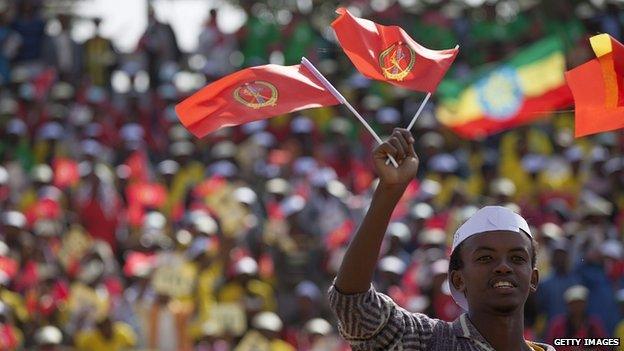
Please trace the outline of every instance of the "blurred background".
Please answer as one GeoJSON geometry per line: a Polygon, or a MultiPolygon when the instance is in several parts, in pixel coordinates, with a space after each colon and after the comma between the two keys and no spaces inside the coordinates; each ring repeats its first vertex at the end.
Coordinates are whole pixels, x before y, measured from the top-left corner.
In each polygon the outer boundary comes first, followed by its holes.
{"type": "MultiPolygon", "coordinates": [[[[349,240],[369,204],[375,180],[370,156],[375,142],[344,107],[321,108],[220,130],[200,140],[191,136],[176,119],[174,105],[204,85],[241,68],[269,63],[298,64],[302,55],[311,59],[382,136],[409,122],[424,96],[361,77],[343,54],[330,27],[337,6],[347,6],[353,14],[382,23],[401,25],[418,42],[431,49],[448,49],[460,44],[460,54],[445,79],[462,82],[484,68],[496,65],[543,38],[555,37],[562,42],[568,69],[593,57],[587,38],[605,32],[622,42],[623,1],[354,0],[341,2],[308,0],[242,1],[142,0],[0,1],[0,349],[11,350],[346,350],[325,297],[349,240]]],[[[460,314],[446,287],[449,246],[453,231],[478,208],[492,203],[508,206],[526,217],[538,241],[539,290],[526,302],[526,339],[550,342],[556,337],[623,337],[624,138],[620,131],[573,139],[573,108],[551,112],[528,124],[472,140],[463,139],[438,120],[439,100],[435,93],[413,129],[421,165],[418,178],[412,182],[394,213],[383,247],[374,285],[408,310],[451,321],[460,314]]]]}

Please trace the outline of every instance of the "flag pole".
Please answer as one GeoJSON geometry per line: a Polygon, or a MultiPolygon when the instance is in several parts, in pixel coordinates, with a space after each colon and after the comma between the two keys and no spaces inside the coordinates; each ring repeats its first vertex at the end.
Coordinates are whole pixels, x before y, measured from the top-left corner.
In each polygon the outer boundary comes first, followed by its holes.
{"type": "MultiPolygon", "coordinates": [[[[411,130],[413,127],[417,119],[421,113],[425,105],[428,101],[431,96],[432,92],[428,92],[426,96],[419,107],[416,113],[410,122],[407,128],[407,130],[411,130]]],[[[453,49],[459,49],[459,45],[455,45],[457,46],[453,49]]]]}
{"type": "Polygon", "coordinates": [[[410,122],[407,128],[407,130],[411,130],[413,127],[417,119],[421,113],[425,105],[428,101],[431,96],[431,92],[428,92],[426,96],[419,107],[416,113],[410,122]]]}
{"type": "MultiPolygon", "coordinates": [[[[316,78],[320,80],[323,84],[332,94],[339,102],[347,106],[351,112],[355,115],[376,140],[378,144],[382,144],[383,142],[377,134],[363,118],[342,95],[316,68],[311,62],[304,57],[302,57],[301,63],[311,71],[316,78]]],[[[389,161],[398,169],[398,165],[396,161],[392,156],[388,154],[389,161]]]]}
{"type": "MultiPolygon", "coordinates": [[[[417,119],[422,111],[424,107],[431,95],[431,92],[428,92],[426,96],[422,102],[421,103],[416,113],[410,122],[406,129],[408,130],[408,131],[412,129],[417,119]]],[[[386,160],[386,164],[389,164],[388,160],[386,160]]]]}

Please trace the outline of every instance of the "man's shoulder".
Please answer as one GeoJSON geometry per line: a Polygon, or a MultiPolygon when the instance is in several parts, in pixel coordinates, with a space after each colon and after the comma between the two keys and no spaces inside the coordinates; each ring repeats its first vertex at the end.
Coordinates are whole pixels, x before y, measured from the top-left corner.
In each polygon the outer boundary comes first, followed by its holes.
{"type": "Polygon", "coordinates": [[[354,294],[344,294],[334,285],[331,286],[329,290],[330,305],[332,305],[333,309],[341,310],[351,307],[349,303],[342,303],[346,300],[354,304],[367,305],[372,308],[371,304],[377,307],[386,306],[391,306],[409,319],[419,320],[429,325],[444,329],[445,328],[451,330],[453,323],[444,321],[436,318],[433,318],[423,313],[410,311],[395,302],[392,298],[385,294],[377,291],[371,283],[369,290],[365,292],[354,294]],[[375,299],[371,297],[375,295],[375,299]]]}
{"type": "Polygon", "coordinates": [[[416,321],[420,324],[424,324],[428,325],[435,334],[443,334],[452,335],[454,330],[457,330],[458,326],[454,326],[459,323],[459,318],[452,322],[450,322],[429,316],[429,315],[419,312],[413,312],[406,309],[397,304],[393,300],[393,302],[398,310],[402,311],[404,315],[409,316],[410,319],[416,321]]]}
{"type": "Polygon", "coordinates": [[[397,304],[388,296],[375,290],[372,285],[367,292],[352,294],[343,294],[334,286],[330,287],[329,294],[330,306],[337,315],[339,322],[339,329],[342,335],[353,345],[358,344],[357,349],[366,349],[361,345],[384,345],[383,349],[388,349],[389,342],[401,342],[406,349],[420,350],[424,344],[429,349],[437,349],[432,344],[438,344],[441,339],[454,341],[451,323],[430,317],[422,313],[416,313],[409,311],[397,304]]]}

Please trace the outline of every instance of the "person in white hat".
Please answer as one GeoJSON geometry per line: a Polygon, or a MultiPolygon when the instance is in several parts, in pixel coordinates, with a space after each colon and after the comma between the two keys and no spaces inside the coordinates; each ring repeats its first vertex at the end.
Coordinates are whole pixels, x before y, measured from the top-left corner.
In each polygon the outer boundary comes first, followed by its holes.
{"type": "MultiPolygon", "coordinates": [[[[578,284],[570,287],[564,292],[563,297],[567,305],[567,312],[556,317],[549,323],[546,338],[549,341],[559,338],[608,338],[608,333],[605,328],[603,321],[598,316],[588,313],[587,306],[588,297],[590,293],[589,289],[582,285],[578,284]]],[[[558,351],[574,351],[578,347],[570,346],[558,347],[558,351]]],[[[612,348],[605,346],[606,347],[587,348],[587,350],[611,350],[612,348]]]]}
{"type": "Polygon", "coordinates": [[[411,313],[395,304],[388,296],[377,292],[371,283],[384,234],[394,208],[411,180],[416,176],[419,162],[413,147],[415,140],[406,129],[395,129],[391,137],[374,150],[374,164],[380,179],[368,211],[346,253],[333,285],[329,291],[330,305],[338,317],[340,334],[351,344],[353,350],[439,350],[554,351],[552,346],[524,340],[524,306],[529,294],[535,291],[538,283],[538,272],[535,266],[535,245],[527,222],[519,215],[505,207],[493,206],[484,207],[471,216],[454,234],[449,269],[449,286],[453,299],[465,312],[453,322],[446,322],[418,313],[411,313]],[[394,157],[399,164],[398,169],[384,163],[388,154],[394,157]]]}

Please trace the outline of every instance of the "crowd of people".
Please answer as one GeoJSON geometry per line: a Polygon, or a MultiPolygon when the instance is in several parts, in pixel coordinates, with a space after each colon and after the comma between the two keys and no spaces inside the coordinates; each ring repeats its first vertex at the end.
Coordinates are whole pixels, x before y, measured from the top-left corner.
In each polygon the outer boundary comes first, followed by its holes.
{"type": "MultiPolygon", "coordinates": [[[[238,69],[273,62],[295,65],[305,55],[317,65],[382,136],[408,124],[423,96],[362,78],[337,46],[329,26],[338,3],[298,1],[279,11],[262,3],[240,2],[248,17],[240,32],[225,35],[220,29],[218,8],[209,12],[194,53],[180,52],[174,31],[149,8],[147,28],[132,53],[119,53],[112,41],[99,33],[81,44],[72,39],[72,14],[43,12],[45,2],[33,0],[0,0],[0,337],[0,350],[64,350],[348,350],[325,298],[351,236],[367,208],[376,182],[370,155],[376,142],[343,107],[322,108],[223,129],[200,140],[190,135],[178,121],[173,106],[201,86],[238,69]]],[[[618,131],[574,140],[572,111],[556,112],[537,122],[479,140],[462,140],[435,120],[435,94],[412,131],[421,166],[394,213],[383,247],[374,286],[407,310],[452,322],[462,311],[452,300],[447,283],[449,243],[456,228],[480,207],[490,204],[504,205],[525,216],[538,242],[539,289],[527,302],[525,317],[527,339],[549,342],[558,337],[624,337],[624,139],[618,131]]],[[[623,14],[615,1],[596,8],[594,2],[558,0],[517,8],[519,1],[489,2],[476,9],[451,1],[415,4],[353,0],[346,4],[379,23],[402,25],[417,41],[435,50],[461,45],[460,54],[448,75],[458,79],[484,65],[499,61],[522,46],[547,35],[558,35],[564,40],[570,68],[590,57],[586,38],[602,31],[622,41],[623,14]]],[[[92,19],[98,29],[102,20],[92,19]]]]}

